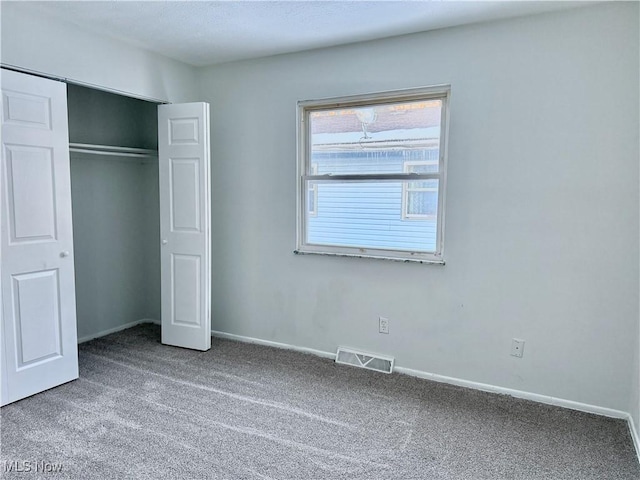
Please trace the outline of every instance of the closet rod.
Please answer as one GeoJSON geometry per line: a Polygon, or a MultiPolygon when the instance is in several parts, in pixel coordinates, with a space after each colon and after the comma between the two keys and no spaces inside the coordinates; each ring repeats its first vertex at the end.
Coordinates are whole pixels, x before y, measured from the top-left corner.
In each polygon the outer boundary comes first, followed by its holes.
{"type": "Polygon", "coordinates": [[[157,157],[158,153],[157,150],[128,147],[111,146],[90,144],[74,143],[69,143],[70,151],[77,152],[95,154],[119,156],[142,157],[157,157]]]}
{"type": "Polygon", "coordinates": [[[136,153],[118,152],[102,151],[96,150],[92,150],[76,148],[69,148],[70,152],[83,153],[110,156],[126,157],[141,158],[154,158],[158,155],[150,154],[136,153]]]}

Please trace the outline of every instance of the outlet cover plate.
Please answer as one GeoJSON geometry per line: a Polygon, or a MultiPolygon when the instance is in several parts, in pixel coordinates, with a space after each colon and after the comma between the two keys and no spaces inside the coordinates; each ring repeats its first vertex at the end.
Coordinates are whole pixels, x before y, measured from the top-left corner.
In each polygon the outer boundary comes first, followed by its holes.
{"type": "Polygon", "coordinates": [[[383,317],[379,317],[379,333],[385,334],[389,334],[389,321],[387,318],[383,317]]]}
{"type": "Polygon", "coordinates": [[[512,341],[511,351],[511,355],[515,357],[521,358],[523,355],[524,346],[525,342],[524,340],[514,338],[512,341]]]}

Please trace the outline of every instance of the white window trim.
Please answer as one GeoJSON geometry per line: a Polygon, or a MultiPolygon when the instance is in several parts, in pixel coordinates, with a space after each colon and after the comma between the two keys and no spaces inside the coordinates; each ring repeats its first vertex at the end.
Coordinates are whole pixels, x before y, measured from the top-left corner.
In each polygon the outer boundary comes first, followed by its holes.
{"type": "Polygon", "coordinates": [[[295,254],[314,254],[385,259],[409,262],[444,264],[444,252],[446,172],[448,145],[450,85],[434,86],[350,96],[302,101],[297,102],[297,152],[298,156],[297,169],[297,197],[296,208],[297,218],[296,246],[295,254]],[[413,101],[414,100],[442,99],[442,111],[440,131],[439,170],[437,176],[430,174],[416,174],[416,180],[431,178],[440,178],[438,197],[436,252],[424,252],[324,245],[306,243],[305,238],[308,200],[306,182],[312,180],[322,183],[337,180],[349,181],[367,179],[372,180],[407,179],[408,173],[390,175],[386,174],[358,175],[313,175],[310,169],[310,135],[308,118],[311,111],[339,108],[413,101]]]}

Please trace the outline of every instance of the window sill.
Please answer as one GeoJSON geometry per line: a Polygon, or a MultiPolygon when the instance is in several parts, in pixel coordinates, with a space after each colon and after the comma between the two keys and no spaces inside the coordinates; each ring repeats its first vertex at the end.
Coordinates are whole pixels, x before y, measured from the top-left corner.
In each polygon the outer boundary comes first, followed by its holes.
{"type": "Polygon", "coordinates": [[[314,255],[338,257],[359,258],[392,261],[403,263],[415,263],[420,264],[445,265],[444,259],[411,258],[387,256],[381,255],[366,254],[344,253],[320,251],[310,251],[294,250],[293,253],[297,255],[314,255]]]}

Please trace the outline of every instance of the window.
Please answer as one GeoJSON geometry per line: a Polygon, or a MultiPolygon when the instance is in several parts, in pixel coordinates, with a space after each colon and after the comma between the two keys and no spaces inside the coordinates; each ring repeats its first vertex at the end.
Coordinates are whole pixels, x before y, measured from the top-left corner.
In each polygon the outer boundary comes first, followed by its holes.
{"type": "Polygon", "coordinates": [[[299,167],[298,190],[299,202],[297,252],[372,257],[438,263],[443,263],[443,234],[446,140],[449,87],[432,87],[377,94],[299,102],[299,167]]]}

